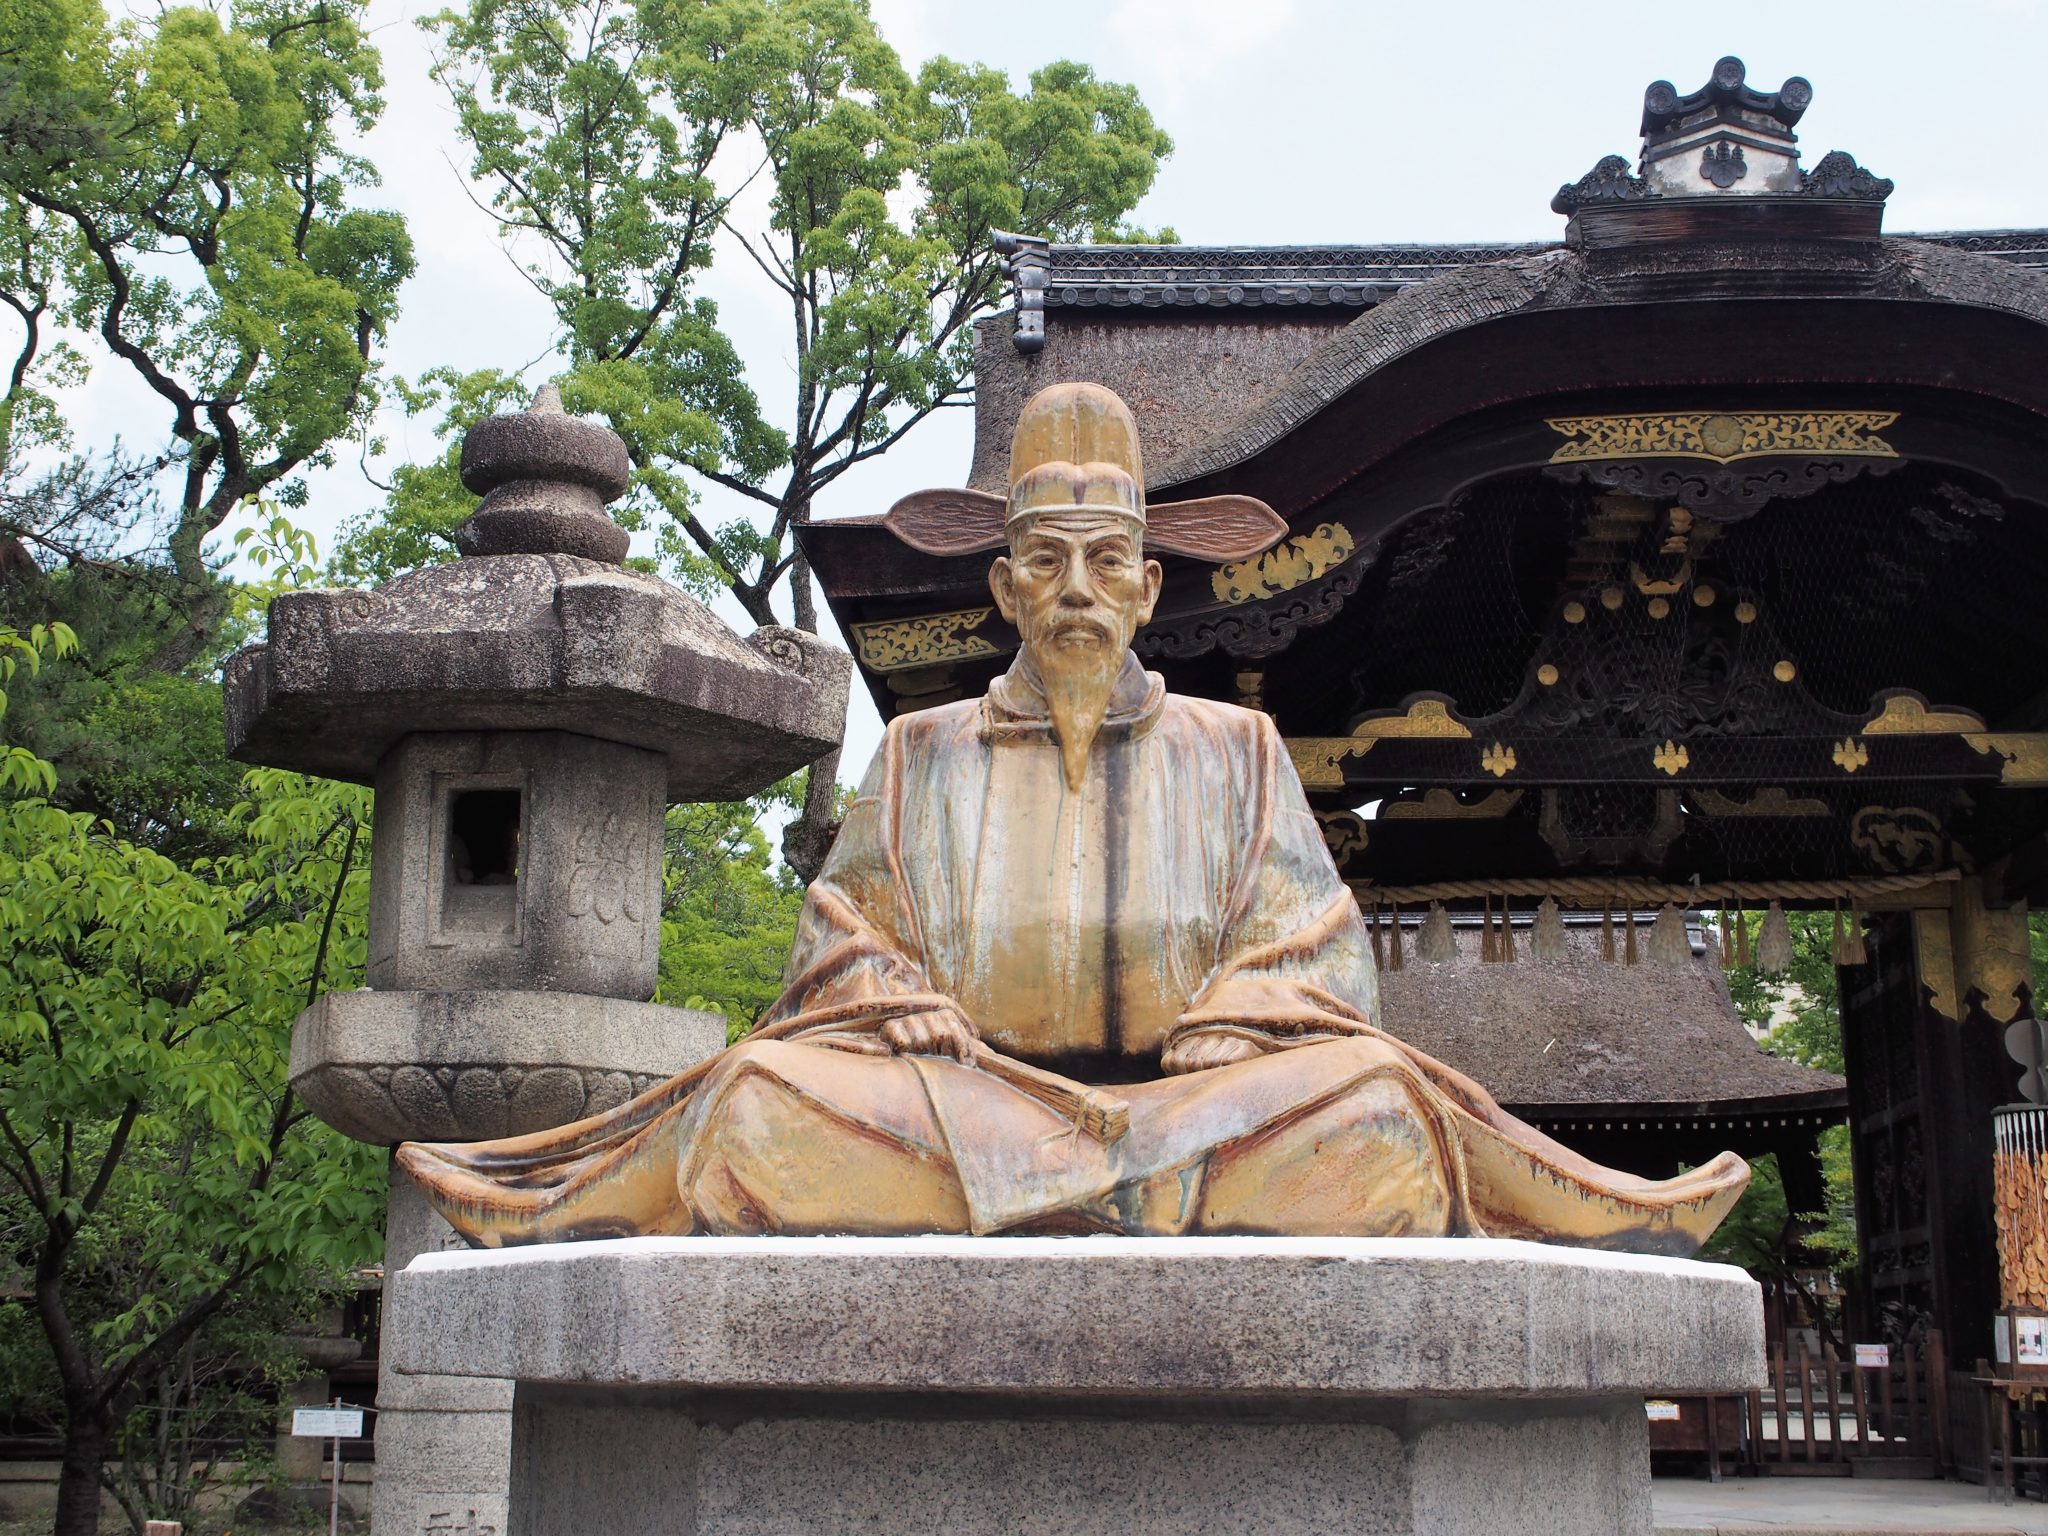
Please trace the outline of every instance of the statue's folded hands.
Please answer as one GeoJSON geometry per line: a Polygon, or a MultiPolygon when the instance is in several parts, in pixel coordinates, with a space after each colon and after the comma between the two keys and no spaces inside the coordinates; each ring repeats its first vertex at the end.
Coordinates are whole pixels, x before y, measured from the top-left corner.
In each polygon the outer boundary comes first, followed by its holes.
{"type": "Polygon", "coordinates": [[[1207,1025],[1198,1028],[1176,1031],[1162,1052],[1160,1066],[1163,1073],[1170,1076],[1198,1072],[1253,1059],[1281,1046],[1282,1038],[1252,1029],[1236,1029],[1207,1025]]]}
{"type": "Polygon", "coordinates": [[[979,1034],[972,1022],[955,1007],[947,1007],[893,1017],[883,1022],[878,1036],[891,1052],[900,1055],[928,1055],[948,1057],[964,1064],[972,1062],[979,1034]]]}

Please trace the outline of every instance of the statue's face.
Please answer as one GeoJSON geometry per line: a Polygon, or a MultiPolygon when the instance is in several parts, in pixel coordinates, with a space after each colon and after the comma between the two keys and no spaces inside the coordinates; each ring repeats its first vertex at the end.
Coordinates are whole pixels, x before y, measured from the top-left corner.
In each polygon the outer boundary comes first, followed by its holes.
{"type": "Polygon", "coordinates": [[[997,559],[991,571],[991,588],[1001,615],[1018,629],[1024,647],[1044,671],[1121,657],[1139,626],[1151,619],[1163,576],[1158,562],[1144,559],[1138,531],[1129,520],[1108,513],[1046,513],[1024,523],[1012,542],[1010,555],[997,559]]]}

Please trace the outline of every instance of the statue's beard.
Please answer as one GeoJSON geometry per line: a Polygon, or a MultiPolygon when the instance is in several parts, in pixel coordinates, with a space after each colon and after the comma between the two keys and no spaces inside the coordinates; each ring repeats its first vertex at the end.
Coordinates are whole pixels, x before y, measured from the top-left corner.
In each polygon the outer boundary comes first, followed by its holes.
{"type": "Polygon", "coordinates": [[[1084,785],[1090,750],[1107,712],[1126,649],[1109,632],[1090,622],[1100,635],[1098,642],[1060,644],[1056,633],[1037,649],[1036,658],[1054,734],[1059,746],[1065,780],[1070,791],[1078,794],[1084,785]]]}

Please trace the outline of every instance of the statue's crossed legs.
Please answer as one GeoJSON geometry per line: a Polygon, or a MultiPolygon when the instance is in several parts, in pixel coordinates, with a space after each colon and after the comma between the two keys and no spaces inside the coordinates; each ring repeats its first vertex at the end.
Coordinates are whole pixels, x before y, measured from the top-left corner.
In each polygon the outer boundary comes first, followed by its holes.
{"type": "MultiPolygon", "coordinates": [[[[491,1178],[464,1147],[406,1146],[399,1158],[459,1232],[485,1246],[613,1236],[711,1234],[1119,1233],[1132,1235],[1507,1236],[1689,1255],[1745,1185],[1743,1165],[1728,1154],[1673,1180],[1648,1180],[1598,1167],[1483,1102],[1463,1102],[1403,1048],[1380,1037],[1360,1036],[1301,1045],[1223,1067],[1112,1089],[1128,1106],[1128,1129],[1102,1139],[996,1073],[938,1057],[877,1055],[805,1041],[749,1040],[729,1049],[692,1085],[623,1138],[601,1134],[633,1106],[583,1125],[597,1136],[583,1157],[534,1156],[518,1142],[496,1144],[491,1178]]],[[[580,1140],[573,1126],[531,1141],[580,1140]]]]}
{"type": "Polygon", "coordinates": [[[677,1185],[695,1229],[726,1233],[1115,1232],[1150,1235],[1243,1232],[1435,1236],[1460,1231],[1456,1136],[1440,1123],[1432,1092],[1395,1049],[1362,1039],[1309,1046],[1202,1073],[1115,1088],[1131,1109],[1129,1131],[1105,1144],[993,1075],[943,1058],[860,1056],[800,1043],[742,1043],[678,1127],[677,1185]]]}

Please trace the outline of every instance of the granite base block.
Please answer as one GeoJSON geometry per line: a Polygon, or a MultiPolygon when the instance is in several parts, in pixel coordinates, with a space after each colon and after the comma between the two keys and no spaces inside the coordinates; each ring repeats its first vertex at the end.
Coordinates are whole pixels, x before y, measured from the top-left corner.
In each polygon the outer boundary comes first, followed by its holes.
{"type": "Polygon", "coordinates": [[[377,1435],[377,1471],[371,1498],[371,1536],[506,1536],[512,1419],[510,1383],[490,1383],[504,1399],[498,1406],[457,1408],[434,1400],[442,1394],[428,1393],[403,1405],[381,1405],[377,1435]]]}
{"type": "Polygon", "coordinates": [[[396,1371],[513,1379],[509,1536],[595,1531],[692,1536],[779,1532],[983,1533],[1374,1532],[1645,1536],[1652,1529],[1644,1395],[1741,1391],[1760,1384],[1763,1368],[1761,1294],[1745,1274],[1723,1266],[1484,1239],[639,1239],[421,1257],[392,1283],[408,1325],[388,1351],[396,1371]]]}
{"type": "MultiPolygon", "coordinates": [[[[410,1374],[385,1369],[379,1380],[376,1432],[376,1473],[371,1496],[371,1536],[506,1536],[514,1386],[509,1380],[484,1377],[410,1374]]],[[[386,1274],[394,1274],[420,1254],[464,1251],[464,1244],[411,1181],[394,1169],[390,1179],[386,1234],[386,1274]]],[[[383,1348],[388,1357],[419,1324],[399,1287],[387,1286],[382,1322],[383,1348]]]]}
{"type": "Polygon", "coordinates": [[[1432,1536],[1614,1536],[1651,1531],[1644,1410],[1640,1399],[1442,1410],[1418,1404],[1343,1422],[1196,1421],[1068,1418],[921,1419],[734,1416],[709,1405],[638,1405],[560,1397],[543,1388],[522,1388],[513,1414],[512,1536],[567,1536],[595,1531],[636,1536],[1076,1536],[1267,1536],[1291,1532],[1428,1533],[1432,1536]]]}

